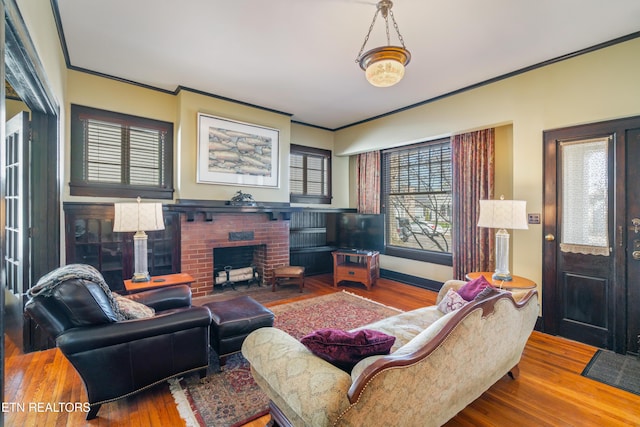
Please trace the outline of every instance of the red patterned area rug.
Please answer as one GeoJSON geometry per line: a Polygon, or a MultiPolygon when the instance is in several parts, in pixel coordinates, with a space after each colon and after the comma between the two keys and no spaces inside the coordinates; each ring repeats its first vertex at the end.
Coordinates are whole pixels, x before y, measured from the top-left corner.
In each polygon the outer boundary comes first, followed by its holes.
{"type": "MultiPolygon", "coordinates": [[[[189,426],[225,427],[240,426],[264,415],[268,412],[268,399],[254,381],[251,375],[248,362],[239,353],[228,358],[223,372],[218,372],[217,356],[213,353],[207,377],[201,380],[197,374],[190,375],[178,380],[170,380],[170,388],[182,417],[189,426]]],[[[276,317],[274,326],[284,330],[298,339],[314,330],[322,328],[337,328],[348,330],[400,313],[400,311],[350,293],[343,291],[335,293],[271,307],[276,317]]]]}

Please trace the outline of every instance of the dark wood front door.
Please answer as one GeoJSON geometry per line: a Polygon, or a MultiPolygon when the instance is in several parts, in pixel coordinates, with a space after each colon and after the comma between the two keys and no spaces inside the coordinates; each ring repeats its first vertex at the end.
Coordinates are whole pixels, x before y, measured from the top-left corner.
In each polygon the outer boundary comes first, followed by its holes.
{"type": "Polygon", "coordinates": [[[626,166],[625,171],[626,193],[625,197],[626,201],[625,223],[619,227],[626,243],[626,273],[627,295],[627,329],[626,348],[628,352],[639,353],[640,337],[640,284],[640,152],[640,128],[627,130],[626,139],[626,166]]]}
{"type": "Polygon", "coordinates": [[[544,133],[545,166],[544,179],[544,199],[545,203],[543,261],[543,308],[544,328],[546,332],[622,353],[638,351],[637,336],[640,331],[640,310],[627,302],[640,300],[640,194],[637,167],[640,161],[640,117],[548,131],[544,133]],[[633,218],[638,218],[638,233],[636,238],[633,218]],[[636,244],[638,253],[634,256],[636,244]]]}

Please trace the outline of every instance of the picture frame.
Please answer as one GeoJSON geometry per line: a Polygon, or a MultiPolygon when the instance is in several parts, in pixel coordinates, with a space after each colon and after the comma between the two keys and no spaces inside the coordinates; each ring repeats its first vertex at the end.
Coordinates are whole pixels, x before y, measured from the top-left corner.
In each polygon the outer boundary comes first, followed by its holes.
{"type": "Polygon", "coordinates": [[[200,183],[279,188],[279,131],[275,129],[205,114],[198,112],[197,182],[200,183]]]}

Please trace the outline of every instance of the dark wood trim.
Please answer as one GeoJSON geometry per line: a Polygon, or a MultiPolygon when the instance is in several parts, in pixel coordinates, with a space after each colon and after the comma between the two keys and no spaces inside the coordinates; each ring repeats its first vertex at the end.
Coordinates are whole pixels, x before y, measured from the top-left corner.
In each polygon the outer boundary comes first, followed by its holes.
{"type": "Polygon", "coordinates": [[[440,253],[416,249],[404,248],[393,246],[385,246],[385,255],[420,261],[443,265],[452,266],[452,253],[440,253]]]}
{"type": "Polygon", "coordinates": [[[245,106],[258,109],[264,111],[277,114],[282,115],[289,117],[293,116],[293,114],[254,104],[230,98],[195,89],[180,85],[176,89],[173,94],[178,95],[182,91],[186,91],[205,96],[228,102],[245,106]]]}
{"type": "Polygon", "coordinates": [[[444,283],[432,280],[410,275],[398,272],[385,269],[380,269],[380,276],[387,279],[417,287],[437,292],[439,291],[443,284],[444,283]]]}
{"type": "Polygon", "coordinates": [[[70,195],[83,196],[100,197],[135,198],[139,196],[143,198],[152,199],[158,199],[169,200],[173,199],[174,188],[165,189],[159,188],[156,189],[147,187],[133,186],[125,186],[118,184],[97,184],[75,183],[69,182],[70,195]]]}
{"type": "Polygon", "coordinates": [[[205,221],[213,221],[215,213],[234,213],[257,214],[268,214],[271,220],[275,220],[280,219],[285,220],[289,220],[292,212],[300,211],[303,208],[291,207],[289,203],[277,202],[255,202],[255,205],[231,205],[230,201],[211,200],[178,199],[176,204],[168,205],[169,210],[186,214],[188,222],[194,221],[198,214],[203,214],[205,221]]]}
{"type": "Polygon", "coordinates": [[[55,97],[49,87],[45,84],[47,81],[45,72],[21,14],[18,6],[15,0],[5,0],[5,23],[6,27],[5,52],[5,58],[6,64],[5,68],[6,78],[20,96],[22,100],[30,109],[58,116],[59,108],[55,97]]]}

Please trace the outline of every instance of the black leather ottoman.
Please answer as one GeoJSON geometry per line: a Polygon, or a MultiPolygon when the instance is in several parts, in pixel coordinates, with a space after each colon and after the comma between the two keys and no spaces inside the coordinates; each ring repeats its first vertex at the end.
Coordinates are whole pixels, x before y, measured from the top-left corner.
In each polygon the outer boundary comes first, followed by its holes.
{"type": "Polygon", "coordinates": [[[240,351],[243,342],[247,335],[258,328],[273,326],[274,314],[268,309],[249,296],[242,296],[226,301],[212,302],[204,304],[211,312],[212,322],[210,328],[210,344],[219,357],[220,369],[226,362],[226,357],[240,351]]]}

